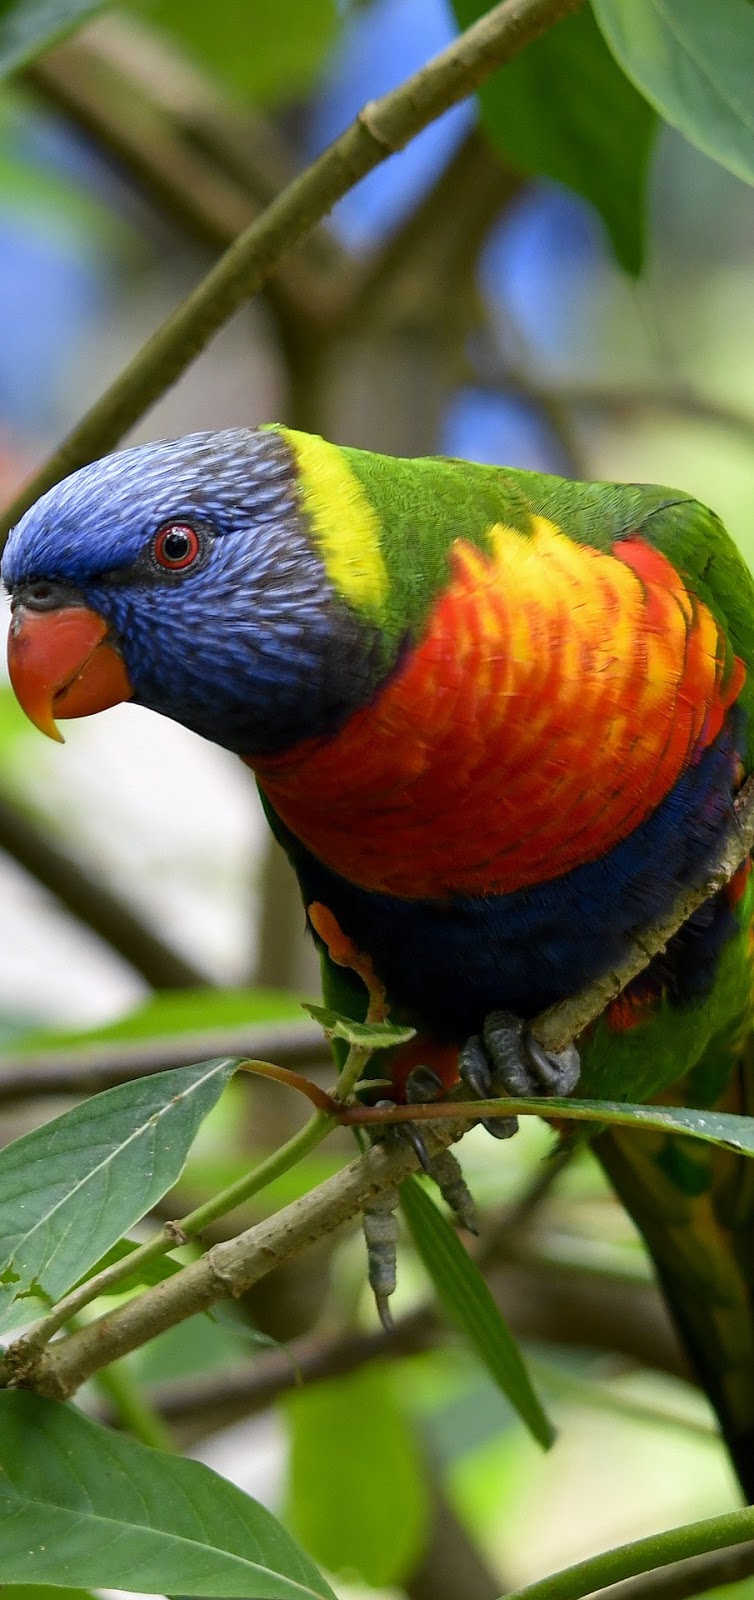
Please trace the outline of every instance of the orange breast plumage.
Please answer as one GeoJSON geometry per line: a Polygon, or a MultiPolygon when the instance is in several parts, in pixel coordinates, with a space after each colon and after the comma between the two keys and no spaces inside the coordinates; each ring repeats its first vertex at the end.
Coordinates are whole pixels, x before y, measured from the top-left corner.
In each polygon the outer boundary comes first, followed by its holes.
{"type": "Polygon", "coordinates": [[[744,682],[744,665],[726,649],[725,636],[705,603],[690,591],[669,560],[637,534],[619,539],[608,553],[574,542],[543,517],[534,517],[528,536],[500,524],[491,530],[486,552],[460,539],[452,548],[448,582],[434,605],[421,635],[368,706],[355,713],[335,737],[299,746],[282,758],[256,765],[260,781],[284,822],[322,862],[364,887],[405,897],[440,898],[454,894],[501,894],[555,877],[606,852],[635,829],[667,795],[689,763],[714,741],[744,682]]]}

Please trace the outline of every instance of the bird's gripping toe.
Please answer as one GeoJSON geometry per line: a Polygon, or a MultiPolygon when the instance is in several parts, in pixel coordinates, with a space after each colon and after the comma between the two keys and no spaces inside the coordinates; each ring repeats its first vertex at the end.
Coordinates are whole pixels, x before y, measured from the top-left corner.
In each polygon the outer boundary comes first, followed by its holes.
{"type": "MultiPolygon", "coordinates": [[[[460,1076],[474,1095],[481,1099],[511,1096],[523,1097],[566,1096],[573,1092],[580,1075],[580,1057],[574,1044],[559,1052],[548,1053],[532,1035],[524,1021],[513,1013],[501,1010],[489,1013],[484,1022],[482,1034],[471,1036],[458,1056],[460,1076]]],[[[517,1131],[518,1122],[516,1116],[484,1119],[483,1125],[496,1138],[509,1138],[517,1131]]]]}
{"type": "MultiPolygon", "coordinates": [[[[398,1190],[389,1190],[365,1209],[363,1220],[370,1282],[381,1323],[387,1332],[393,1326],[388,1302],[396,1286],[396,1266],[397,1222],[395,1214],[399,1199],[398,1190]]],[[[378,1137],[408,1142],[416,1154],[425,1173],[432,1179],[449,1208],[463,1228],[474,1235],[478,1233],[476,1208],[459,1164],[452,1151],[446,1148],[431,1156],[418,1126],[405,1121],[388,1128],[378,1137]]],[[[431,1068],[419,1065],[411,1072],[406,1082],[406,1100],[414,1104],[425,1104],[437,1098],[444,1088],[441,1080],[431,1068]]],[[[388,1109],[394,1102],[381,1100],[376,1104],[388,1109]]]]}

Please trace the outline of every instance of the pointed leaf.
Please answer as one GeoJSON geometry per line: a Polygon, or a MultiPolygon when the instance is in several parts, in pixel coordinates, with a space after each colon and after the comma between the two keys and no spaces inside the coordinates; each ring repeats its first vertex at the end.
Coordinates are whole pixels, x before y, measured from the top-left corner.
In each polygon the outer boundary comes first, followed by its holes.
{"type": "Polygon", "coordinates": [[[413,1241],[447,1313],[468,1337],[478,1356],[539,1444],[546,1449],[554,1442],[555,1431],[534,1389],[519,1348],[501,1314],[479,1269],[468,1254],[451,1225],[417,1179],[408,1179],[401,1186],[401,1204],[413,1241]]]}
{"type": "Polygon", "coordinates": [[[108,0],[6,0],[0,7],[0,76],[5,76],[21,68],[38,55],[65,37],[106,7],[108,0]]]}
{"type": "Polygon", "coordinates": [[[384,1023],[359,1023],[339,1013],[311,1003],[303,1003],[303,1008],[318,1022],[330,1037],[342,1039],[350,1044],[374,1051],[393,1047],[414,1038],[416,1032],[414,1028],[384,1023]]]}
{"type": "Polygon", "coordinates": [[[200,1123],[215,1104],[234,1069],[234,1062],[221,1060],[173,1070],[120,1086],[92,1098],[0,1150],[0,1329],[29,1319],[30,1303],[17,1297],[32,1293],[54,1300],[61,1296],[171,1188],[179,1176],[200,1123]]]}
{"type": "Polygon", "coordinates": [[[0,1571],[12,1584],[41,1582],[247,1600],[334,1600],[333,1593],[312,1563],[268,1511],[209,1469],[137,1443],[92,1423],[74,1408],[19,1391],[0,1393],[0,1571]]]}
{"type": "MultiPolygon", "coordinates": [[[[625,269],[635,275],[641,269],[644,240],[646,173],[656,119],[651,107],[616,64],[599,31],[588,5],[556,24],[483,85],[479,92],[482,122],[492,142],[522,171],[552,177],[587,198],[602,216],[618,260],[625,269]]],[[[464,28],[489,8],[489,0],[454,0],[455,13],[464,28]]]]}
{"type": "Polygon", "coordinates": [[[594,13],[608,46],[627,75],[668,122],[682,132],[689,141],[748,183],[754,183],[754,8],[750,0],[622,0],[593,0],[594,13]]]}
{"type": "Polygon", "coordinates": [[[579,1099],[505,1097],[504,1101],[496,1100],[474,1102],[474,1111],[485,1117],[492,1113],[507,1115],[534,1114],[547,1120],[584,1122],[596,1125],[616,1125],[684,1135],[736,1151],[747,1156],[754,1156],[754,1118],[703,1108],[676,1107],[672,1105],[632,1104],[579,1099]]]}

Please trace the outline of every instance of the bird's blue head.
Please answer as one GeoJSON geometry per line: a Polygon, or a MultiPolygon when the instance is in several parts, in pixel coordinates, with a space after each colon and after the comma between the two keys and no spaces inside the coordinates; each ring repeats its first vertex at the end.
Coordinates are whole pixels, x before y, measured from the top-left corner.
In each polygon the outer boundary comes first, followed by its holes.
{"type": "Polygon", "coordinates": [[[82,716],[128,697],[247,757],[279,753],[304,739],[333,733],[355,707],[365,702],[386,669],[381,635],[335,589],[314,541],[290,443],[279,429],[205,432],[128,450],[88,465],[50,490],[26,513],[9,537],[1,572],[14,606],[8,657],[16,693],[32,719],[54,735],[56,716],[82,716]]]}

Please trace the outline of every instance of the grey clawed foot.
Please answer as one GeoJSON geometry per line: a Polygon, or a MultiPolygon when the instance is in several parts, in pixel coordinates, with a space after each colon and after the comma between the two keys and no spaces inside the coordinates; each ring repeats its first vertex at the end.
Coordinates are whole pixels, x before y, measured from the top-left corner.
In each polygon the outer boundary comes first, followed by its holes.
{"type": "MultiPolygon", "coordinates": [[[[397,1189],[391,1189],[370,1203],[363,1214],[363,1227],[367,1250],[368,1275],[380,1321],[385,1331],[391,1332],[393,1325],[389,1302],[396,1285],[396,1250],[398,1231],[396,1213],[399,1197],[397,1189]]],[[[457,1159],[450,1150],[442,1150],[431,1157],[418,1125],[407,1122],[387,1126],[376,1138],[407,1141],[414,1150],[425,1173],[433,1180],[446,1203],[464,1229],[476,1235],[478,1231],[476,1208],[457,1159]]],[[[443,1092],[442,1081],[432,1069],[420,1065],[410,1074],[406,1084],[406,1101],[415,1104],[429,1104],[443,1092]]],[[[394,1102],[382,1099],[375,1104],[383,1109],[392,1109],[394,1102]]]]}
{"type": "Polygon", "coordinates": [[[399,1201],[398,1189],[390,1189],[374,1199],[364,1211],[362,1221],[367,1254],[368,1276],[380,1322],[385,1332],[391,1332],[394,1325],[388,1301],[396,1288],[396,1250],[398,1235],[397,1209],[399,1201]]]}
{"type": "MultiPolygon", "coordinates": [[[[559,1096],[568,1096],[576,1086],[580,1073],[580,1057],[574,1044],[560,1052],[547,1052],[532,1035],[523,1019],[508,1011],[494,1011],[485,1018],[482,1033],[469,1039],[459,1055],[459,1074],[477,1098],[559,1096]]],[[[517,1117],[484,1119],[483,1125],[496,1138],[508,1138],[517,1131],[517,1117]]]]}
{"type": "MultiPolygon", "coordinates": [[[[433,1181],[448,1206],[462,1227],[476,1236],[479,1230],[475,1203],[465,1180],[460,1164],[450,1149],[444,1149],[431,1158],[424,1170],[433,1181]]],[[[419,1064],[410,1074],[406,1082],[406,1099],[408,1103],[419,1104],[431,1103],[443,1093],[443,1083],[434,1070],[419,1064]]]]}
{"type": "MultiPolygon", "coordinates": [[[[439,1151],[435,1156],[430,1156],[425,1140],[418,1126],[410,1121],[391,1126],[381,1137],[391,1137],[408,1142],[416,1154],[424,1173],[432,1179],[449,1208],[453,1212],[461,1226],[474,1234],[479,1233],[475,1204],[457,1160],[450,1150],[439,1151]]],[[[408,1076],[405,1088],[405,1097],[408,1104],[427,1105],[442,1095],[444,1087],[441,1079],[430,1066],[418,1065],[408,1076]]],[[[384,1109],[392,1108],[393,1101],[383,1100],[376,1103],[384,1109]]]]}
{"type": "MultiPolygon", "coordinates": [[[[480,1035],[474,1035],[467,1040],[459,1055],[459,1075],[474,1097],[481,1099],[492,1099],[499,1097],[500,1091],[497,1087],[491,1058],[480,1035]]],[[[518,1130],[518,1119],[514,1116],[508,1117],[482,1118],[482,1126],[496,1139],[510,1139],[518,1130]]]]}
{"type": "Polygon", "coordinates": [[[575,1046],[571,1045],[561,1052],[547,1052],[533,1036],[525,1022],[514,1014],[503,1010],[490,1013],[485,1019],[483,1030],[484,1044],[492,1065],[496,1092],[524,1096],[554,1095],[566,1097],[573,1091],[580,1077],[580,1058],[575,1046]]]}

